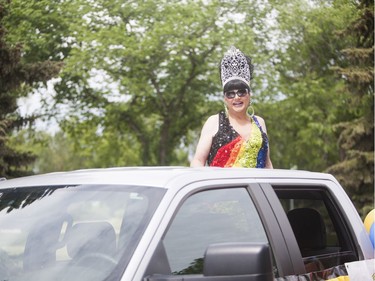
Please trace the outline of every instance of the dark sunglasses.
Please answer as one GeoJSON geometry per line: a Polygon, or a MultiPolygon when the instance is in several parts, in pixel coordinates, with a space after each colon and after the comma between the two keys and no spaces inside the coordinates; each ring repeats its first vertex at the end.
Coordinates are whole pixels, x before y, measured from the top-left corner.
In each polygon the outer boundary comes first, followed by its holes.
{"type": "Polygon", "coordinates": [[[223,94],[227,97],[225,98],[231,99],[235,98],[236,94],[237,94],[238,97],[242,97],[246,96],[249,92],[248,93],[248,89],[238,89],[240,90],[235,90],[226,92],[223,94]]]}

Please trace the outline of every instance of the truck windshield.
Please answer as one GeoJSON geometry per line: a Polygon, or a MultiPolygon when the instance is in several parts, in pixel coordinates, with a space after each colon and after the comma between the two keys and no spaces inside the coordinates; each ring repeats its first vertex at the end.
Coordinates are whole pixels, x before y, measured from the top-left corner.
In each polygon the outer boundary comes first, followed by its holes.
{"type": "Polygon", "coordinates": [[[130,258],[165,191],[160,188],[112,185],[75,185],[73,186],[47,186],[4,189],[0,191],[0,272],[1,280],[18,281],[49,280],[105,280],[109,278],[116,281],[124,270],[130,258]]]}

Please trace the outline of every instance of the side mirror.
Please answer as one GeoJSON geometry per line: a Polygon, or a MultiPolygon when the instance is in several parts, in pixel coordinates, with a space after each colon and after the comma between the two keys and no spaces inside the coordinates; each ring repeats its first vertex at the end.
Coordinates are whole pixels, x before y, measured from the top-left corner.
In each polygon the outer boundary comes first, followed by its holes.
{"type": "Polygon", "coordinates": [[[247,280],[255,280],[270,281],[274,280],[272,263],[271,259],[271,255],[268,244],[258,243],[224,243],[220,244],[213,244],[209,246],[206,252],[204,260],[204,269],[203,276],[217,276],[226,276],[231,277],[227,280],[233,280],[232,278],[240,275],[242,276],[246,276],[247,280]]]}
{"type": "Polygon", "coordinates": [[[203,267],[203,274],[180,275],[154,274],[145,278],[144,281],[180,281],[184,280],[195,281],[274,281],[270,249],[268,244],[264,243],[249,243],[241,242],[239,243],[222,243],[209,245],[205,253],[203,267]]]}

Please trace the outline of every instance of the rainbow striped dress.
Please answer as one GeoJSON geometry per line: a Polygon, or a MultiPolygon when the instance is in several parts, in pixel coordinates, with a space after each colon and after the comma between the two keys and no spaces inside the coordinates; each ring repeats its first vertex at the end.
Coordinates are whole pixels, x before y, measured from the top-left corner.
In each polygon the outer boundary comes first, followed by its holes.
{"type": "Polygon", "coordinates": [[[230,124],[229,120],[223,111],[219,113],[219,129],[213,138],[211,147],[207,161],[208,166],[227,167],[259,168],[264,168],[266,164],[266,159],[268,151],[268,136],[263,130],[255,116],[252,117],[252,134],[248,140],[243,139],[234,129],[230,124]]]}

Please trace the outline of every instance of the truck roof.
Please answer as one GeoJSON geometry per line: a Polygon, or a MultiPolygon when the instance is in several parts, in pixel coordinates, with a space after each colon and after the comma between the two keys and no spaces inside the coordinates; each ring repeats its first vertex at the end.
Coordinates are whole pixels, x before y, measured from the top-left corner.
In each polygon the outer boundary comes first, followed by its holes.
{"type": "Polygon", "coordinates": [[[121,167],[77,170],[62,172],[55,172],[18,178],[0,181],[0,188],[18,187],[25,186],[56,185],[97,184],[120,184],[146,186],[164,187],[168,186],[168,182],[179,178],[184,182],[186,182],[215,179],[243,178],[264,179],[307,179],[334,180],[333,176],[329,174],[299,170],[267,169],[235,168],[224,168],[204,167],[198,168],[171,166],[150,166],[146,167],[121,167]]]}

